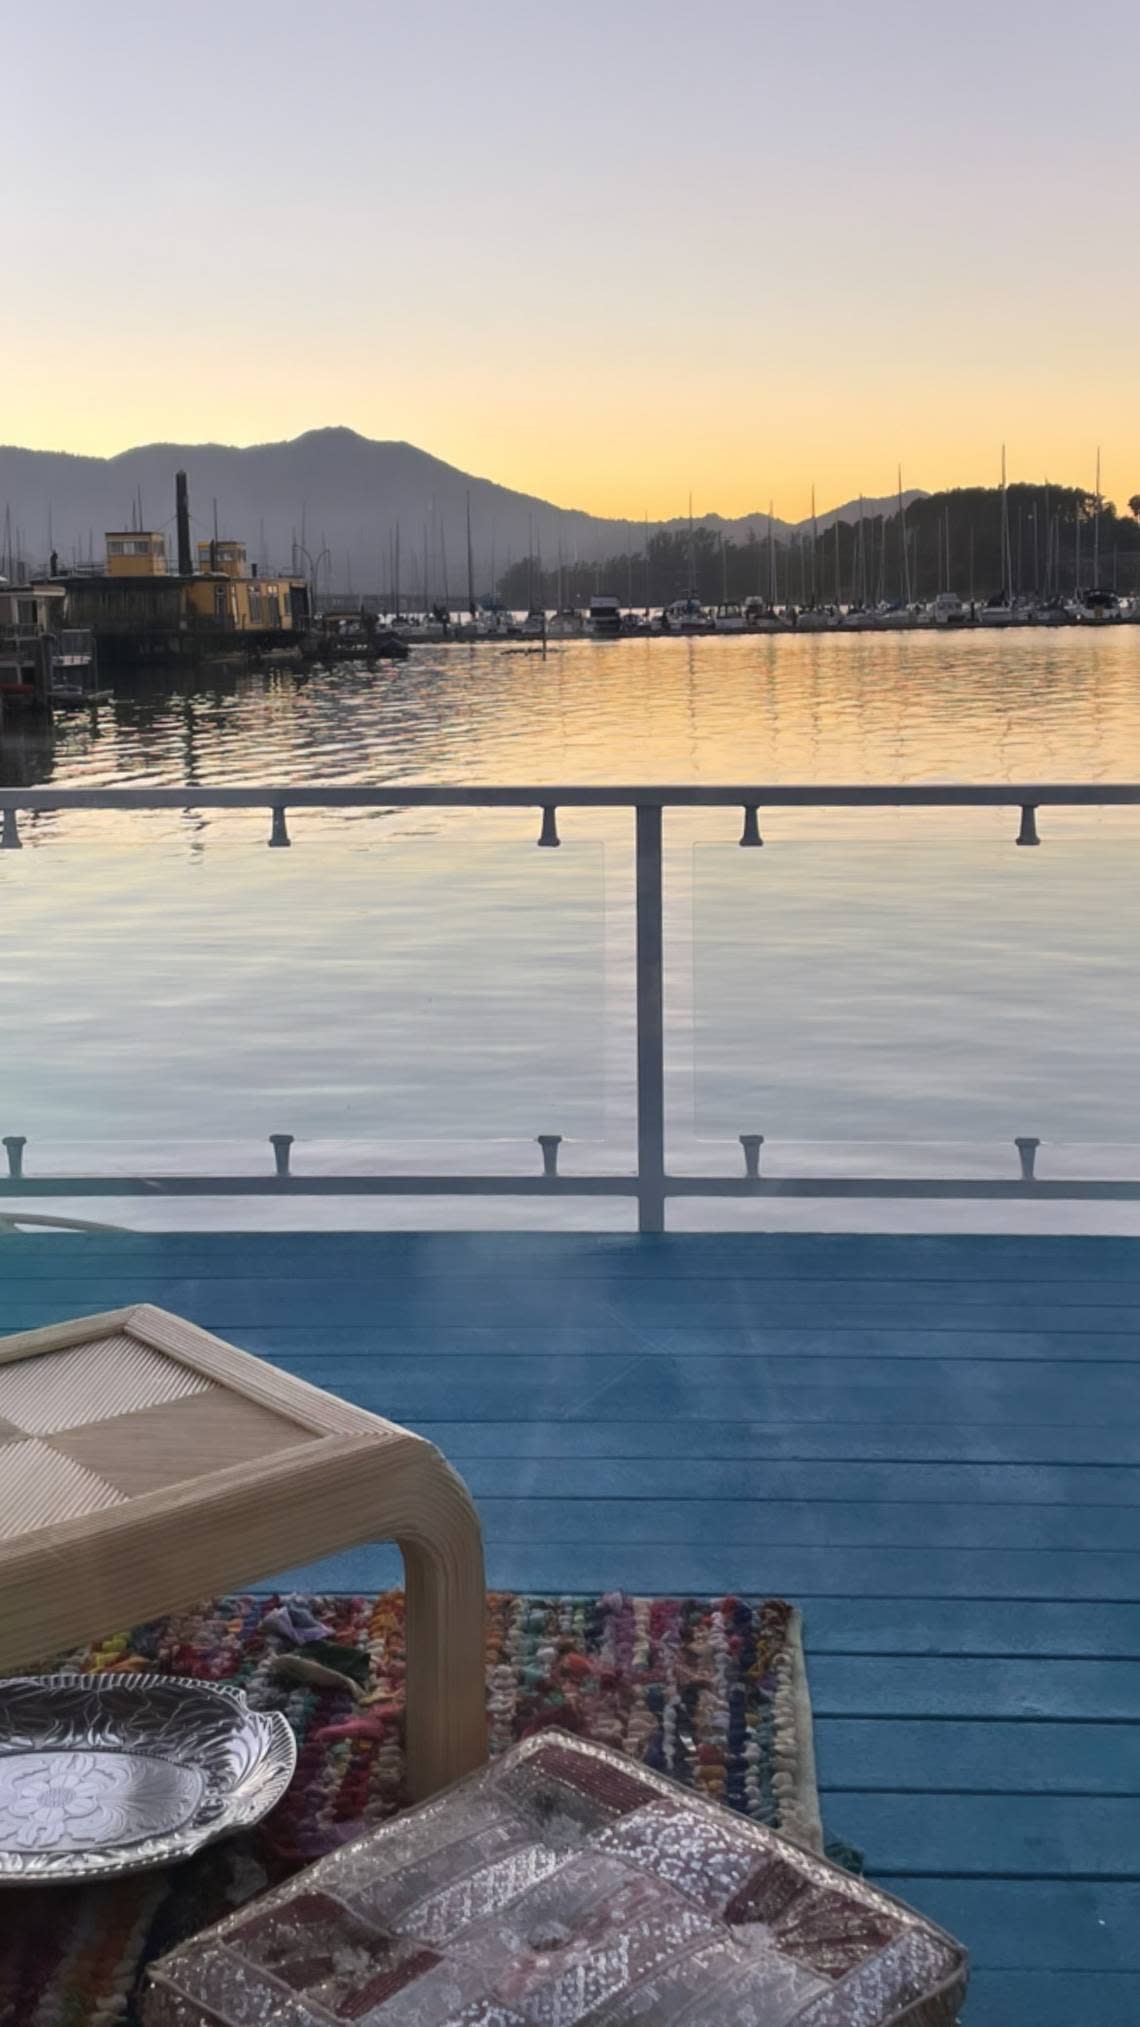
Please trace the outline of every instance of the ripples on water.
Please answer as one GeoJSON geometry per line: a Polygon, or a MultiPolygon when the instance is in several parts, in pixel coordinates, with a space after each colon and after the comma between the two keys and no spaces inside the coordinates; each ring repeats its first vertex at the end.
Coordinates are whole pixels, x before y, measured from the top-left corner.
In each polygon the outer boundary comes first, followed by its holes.
{"type": "MultiPolygon", "coordinates": [[[[535,853],[532,814],[413,812],[296,814],[293,852],[266,854],[262,815],[45,815],[23,823],[28,852],[0,857],[5,943],[0,1129],[29,1134],[29,1166],[239,1168],[262,1165],[268,1132],[297,1133],[296,1165],[533,1168],[536,1132],[565,1133],[564,1166],[629,1166],[633,1139],[630,818],[617,812],[564,817],[561,853],[535,853]]],[[[1013,1133],[1040,1133],[1059,1165],[1136,1167],[1134,819],[1126,815],[1044,816],[1041,853],[1013,852],[1010,814],[774,816],[763,854],[738,854],[734,811],[668,819],[671,1149],[677,1165],[736,1169],[739,1131],[765,1131],[769,1166],[1008,1173],[1013,1133]]],[[[215,678],[120,689],[112,706],[58,723],[53,745],[9,729],[0,741],[2,783],[77,785],[308,782],[1122,781],[1140,779],[1140,628],[1099,633],[870,636],[561,644],[542,656],[503,645],[428,649],[380,670],[215,678]]]]}
{"type": "Polygon", "coordinates": [[[343,669],[302,679],[287,673],[127,691],[100,714],[97,732],[80,719],[62,722],[53,751],[6,734],[0,753],[3,784],[50,780],[72,783],[291,780],[609,781],[1039,779],[1108,780],[1140,773],[1140,628],[1105,631],[779,637],[552,645],[548,658],[509,645],[415,650],[409,660],[369,674],[343,669]]]}

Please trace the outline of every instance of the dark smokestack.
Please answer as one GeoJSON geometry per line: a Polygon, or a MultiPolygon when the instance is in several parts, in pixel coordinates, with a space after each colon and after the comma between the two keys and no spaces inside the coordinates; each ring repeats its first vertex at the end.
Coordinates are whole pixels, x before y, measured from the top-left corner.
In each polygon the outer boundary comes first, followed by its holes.
{"type": "Polygon", "coordinates": [[[176,475],[177,568],[179,576],[191,576],[193,568],[191,554],[190,523],[187,474],[180,470],[176,475]]]}

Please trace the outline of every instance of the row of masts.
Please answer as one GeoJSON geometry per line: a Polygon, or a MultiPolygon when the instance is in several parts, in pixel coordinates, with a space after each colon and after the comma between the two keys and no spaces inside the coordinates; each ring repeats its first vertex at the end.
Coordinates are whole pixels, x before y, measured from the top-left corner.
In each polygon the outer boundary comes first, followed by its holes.
{"type": "MultiPolygon", "coordinates": [[[[438,604],[451,609],[445,523],[433,500],[422,538],[422,568],[417,572],[402,547],[402,527],[398,520],[388,532],[386,577],[394,610],[400,611],[405,572],[415,580],[426,612],[431,608],[433,583],[438,604]]],[[[808,561],[802,531],[777,545],[773,501],[768,502],[765,584],[756,587],[773,607],[780,603],[778,548],[787,557],[785,599],[792,598],[793,556],[799,565],[801,604],[818,604],[825,595],[814,482],[811,488],[811,547],[808,561]]],[[[860,495],[850,596],[857,603],[883,602],[888,594],[887,523],[881,518],[877,558],[868,540],[863,499],[860,495]]],[[[1061,591],[1062,516],[1050,510],[1047,482],[1044,542],[1036,513],[1032,516],[1033,588],[1047,596],[1061,591]]],[[[897,594],[909,606],[916,595],[916,558],[908,531],[901,464],[897,473],[897,594]]],[[[324,536],[314,556],[307,545],[305,511],[302,506],[300,534],[292,537],[292,569],[298,574],[303,565],[316,592],[325,571],[329,591],[335,560],[324,536]]],[[[1001,445],[1001,574],[1003,591],[1009,596],[1022,575],[1020,563],[1015,570],[1009,509],[1006,446],[1001,445]]],[[[13,583],[27,576],[25,534],[14,524],[10,504],[5,506],[0,556],[0,574],[13,583]]],[[[533,512],[528,518],[527,603],[532,610],[540,603],[543,580],[541,532],[536,542],[533,512]]],[[[1101,450],[1097,447],[1090,586],[1101,586],[1101,450]]],[[[473,619],[477,613],[470,493],[466,501],[467,606],[473,619]]],[[[558,542],[557,607],[568,602],[564,580],[570,569],[577,580],[581,569],[577,553],[568,567],[558,542]]],[[[944,512],[943,587],[949,588],[953,580],[948,509],[944,512]]],[[[833,597],[840,604],[840,522],[834,520],[833,597]]],[[[644,516],[644,606],[649,611],[650,520],[644,516]]],[[[633,610],[635,558],[632,545],[626,556],[626,602],[633,610]]],[[[1074,538],[1076,583],[1082,583],[1081,545],[1082,517],[1076,512],[1074,538]]],[[[694,523],[691,493],[688,504],[690,585],[695,589],[694,523]]],[[[141,486],[130,505],[130,527],[145,527],[141,486]]],[[[498,586],[495,532],[492,525],[489,560],[491,601],[498,586]]],[[[78,544],[74,561],[93,568],[95,536],[89,530],[86,557],[78,544]]],[[[724,597],[727,601],[727,550],[723,531],[720,536],[724,597]]],[[[56,558],[50,506],[46,525],[49,553],[56,558]]],[[[352,557],[345,555],[345,590],[352,592],[352,557]]],[[[261,568],[267,567],[265,525],[261,520],[261,568]]],[[[975,596],[970,528],[970,598],[975,596]]],[[[218,535],[218,502],[213,500],[213,531],[218,535]]],[[[595,566],[596,589],[601,590],[600,565],[595,566]]]]}

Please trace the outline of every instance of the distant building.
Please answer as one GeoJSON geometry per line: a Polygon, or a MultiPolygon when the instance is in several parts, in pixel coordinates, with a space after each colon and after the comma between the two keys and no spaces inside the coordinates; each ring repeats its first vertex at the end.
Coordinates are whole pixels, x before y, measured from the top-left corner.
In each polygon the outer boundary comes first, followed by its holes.
{"type": "Polygon", "coordinates": [[[0,718],[6,705],[44,704],[50,695],[56,632],[64,616],[66,595],[62,586],[39,584],[14,585],[0,579],[0,718]]]}
{"type": "Polygon", "coordinates": [[[199,541],[197,548],[197,572],[204,574],[222,574],[237,578],[245,577],[248,573],[246,544],[236,541],[216,538],[210,541],[199,541]]]}
{"type": "Polygon", "coordinates": [[[108,650],[109,658],[129,661],[165,659],[218,650],[238,634],[265,646],[306,629],[309,622],[308,585],[303,577],[259,577],[242,542],[216,539],[198,544],[198,570],[188,574],[169,571],[164,534],[152,531],[112,531],[106,535],[106,561],[103,573],[82,572],[65,577],[68,623],[92,628],[108,650]]]}
{"type": "Polygon", "coordinates": [[[167,572],[166,539],[164,533],[151,531],[134,531],[130,532],[110,532],[105,535],[106,553],[106,573],[113,577],[149,577],[164,576],[167,572]]]}

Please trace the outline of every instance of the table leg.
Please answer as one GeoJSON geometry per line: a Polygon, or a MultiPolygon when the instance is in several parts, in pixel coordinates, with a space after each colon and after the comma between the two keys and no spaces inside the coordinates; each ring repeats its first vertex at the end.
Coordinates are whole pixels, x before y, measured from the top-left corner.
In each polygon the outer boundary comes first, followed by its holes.
{"type": "Polygon", "coordinates": [[[405,1519],[397,1535],[405,1566],[406,1616],[406,1752],[408,1779],[413,1799],[421,1800],[485,1763],[487,1756],[486,1695],[486,1599],[482,1536],[477,1514],[465,1487],[439,1453],[425,1446],[417,1464],[412,1525],[405,1519]]]}

